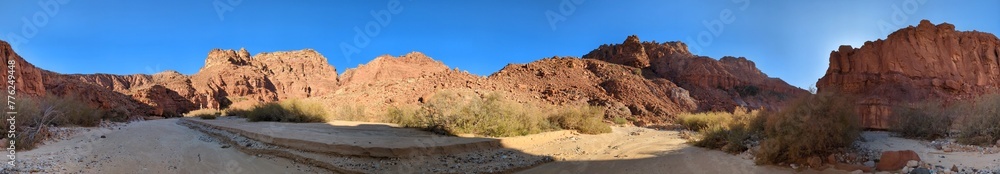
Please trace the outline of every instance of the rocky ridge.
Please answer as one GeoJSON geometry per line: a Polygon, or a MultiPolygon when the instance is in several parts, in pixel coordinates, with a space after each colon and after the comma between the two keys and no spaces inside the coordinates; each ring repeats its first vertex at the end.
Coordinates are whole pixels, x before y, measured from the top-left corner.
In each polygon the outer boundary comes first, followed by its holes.
{"type": "MultiPolygon", "coordinates": [[[[38,95],[55,90],[57,95],[90,91],[109,95],[87,95],[85,99],[106,107],[127,106],[137,114],[174,116],[191,110],[204,108],[248,107],[258,103],[295,98],[314,98],[322,100],[331,110],[347,106],[362,108],[371,115],[396,105],[419,104],[438,91],[448,89],[471,90],[478,94],[501,93],[508,99],[524,103],[542,103],[558,105],[594,105],[604,107],[608,117],[626,117],[641,125],[662,123],[675,114],[703,110],[729,110],[736,106],[773,108],[790,96],[804,94],[805,91],[791,86],[778,79],[768,77],[757,69],[754,63],[744,58],[726,57],[719,60],[692,55],[682,42],[642,42],[635,36],[629,36],[622,44],[604,45],[581,58],[569,57],[551,57],[525,64],[510,64],[490,76],[479,76],[451,68],[417,51],[397,57],[381,56],[364,65],[346,71],[339,78],[335,68],[327,63],[327,59],[312,49],[251,55],[247,50],[211,50],[199,72],[189,76],[173,71],[167,71],[151,75],[72,74],[64,75],[36,69],[19,57],[6,56],[30,67],[18,74],[26,79],[27,94],[38,95]]],[[[1,55],[16,55],[7,47],[1,55]]]]}
{"type": "Polygon", "coordinates": [[[621,44],[617,45],[604,45],[583,56],[585,58],[601,60],[612,62],[649,62],[647,67],[643,64],[629,63],[621,64],[641,69],[636,71],[648,79],[661,79],[671,81],[681,88],[689,90],[692,97],[698,101],[698,111],[719,110],[732,110],[736,105],[751,108],[768,108],[775,109],[779,107],[781,103],[794,96],[806,94],[805,90],[792,86],[779,79],[769,77],[758,69],[752,61],[742,57],[724,57],[718,60],[711,58],[692,54],[683,42],[667,42],[663,43],[651,42],[643,42],[639,43],[637,37],[633,35],[621,44]],[[622,50],[633,50],[632,53],[625,53],[625,57],[622,50]]]}

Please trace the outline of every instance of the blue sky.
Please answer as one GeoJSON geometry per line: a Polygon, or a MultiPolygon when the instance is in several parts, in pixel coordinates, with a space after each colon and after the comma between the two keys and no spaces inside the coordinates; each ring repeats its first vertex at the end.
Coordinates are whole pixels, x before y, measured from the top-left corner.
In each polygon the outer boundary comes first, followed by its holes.
{"type": "Polygon", "coordinates": [[[829,52],[844,44],[859,46],[865,41],[883,38],[892,31],[928,19],[935,23],[948,22],[956,25],[958,30],[977,30],[1000,34],[1000,1],[954,1],[920,0],[885,1],[851,0],[830,2],[741,0],[701,1],[651,0],[550,0],[469,1],[389,0],[345,1],[305,0],[297,1],[219,0],[131,1],[121,0],[31,0],[21,1],[5,0],[0,3],[0,38],[12,43],[18,53],[37,66],[60,73],[103,73],[120,74],[153,73],[165,70],[175,70],[185,74],[194,74],[203,64],[207,52],[214,48],[232,49],[247,48],[252,54],[309,48],[319,51],[341,72],[384,54],[400,55],[413,51],[420,51],[451,66],[481,75],[489,75],[509,63],[525,63],[551,56],[581,56],[602,44],[622,42],[627,35],[637,34],[642,40],[682,41],[699,48],[697,54],[718,58],[728,55],[748,57],[767,75],[781,78],[796,86],[808,89],[826,72],[829,52]],[[368,39],[355,44],[356,27],[364,32],[368,39]],[[392,14],[387,21],[372,16],[373,11],[378,14],[392,14]],[[357,52],[346,51],[342,45],[351,45],[357,52]],[[720,12],[729,15],[720,19],[720,12]]]}

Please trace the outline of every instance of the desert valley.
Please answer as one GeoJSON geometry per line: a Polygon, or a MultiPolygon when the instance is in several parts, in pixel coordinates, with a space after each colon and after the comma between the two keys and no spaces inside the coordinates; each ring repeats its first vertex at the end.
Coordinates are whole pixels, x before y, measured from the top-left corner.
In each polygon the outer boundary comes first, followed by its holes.
{"type": "Polygon", "coordinates": [[[510,64],[485,77],[449,66],[419,51],[397,56],[385,55],[340,73],[320,52],[310,49],[252,54],[247,50],[210,49],[202,67],[192,75],[169,70],[153,74],[63,74],[42,69],[25,60],[6,41],[0,41],[0,56],[8,65],[8,87],[16,105],[16,121],[6,121],[2,126],[16,136],[3,136],[3,147],[17,147],[16,156],[0,173],[1000,173],[1000,66],[1000,40],[994,34],[976,31],[958,31],[953,24],[924,20],[862,45],[830,48],[829,67],[813,89],[802,89],[761,72],[751,57],[707,57],[690,53],[687,43],[641,40],[638,35],[624,36],[623,42],[600,45],[579,57],[548,57],[524,64],[510,64]]]}

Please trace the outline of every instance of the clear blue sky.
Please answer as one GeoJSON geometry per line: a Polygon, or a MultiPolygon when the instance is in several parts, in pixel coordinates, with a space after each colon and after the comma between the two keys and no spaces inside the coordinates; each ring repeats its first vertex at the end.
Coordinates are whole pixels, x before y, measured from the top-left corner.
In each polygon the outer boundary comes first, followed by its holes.
{"type": "Polygon", "coordinates": [[[781,78],[796,86],[807,88],[823,75],[828,65],[828,54],[842,44],[859,45],[865,41],[883,38],[888,34],[879,28],[886,25],[892,30],[915,24],[921,19],[930,19],[933,23],[947,22],[955,24],[959,30],[977,30],[1000,34],[1000,1],[949,1],[933,0],[887,1],[853,0],[832,2],[747,0],[749,4],[741,0],[699,1],[652,0],[566,0],[452,1],[400,0],[395,8],[388,7],[389,0],[342,1],[310,0],[294,1],[218,0],[129,1],[124,0],[5,0],[0,3],[0,38],[14,43],[15,50],[29,61],[42,68],[62,73],[103,73],[120,74],[153,73],[165,70],[176,70],[185,74],[194,74],[203,64],[207,52],[213,48],[234,49],[245,47],[253,53],[313,48],[323,54],[341,72],[384,54],[399,55],[418,50],[449,65],[481,75],[491,74],[509,63],[525,63],[551,56],[581,56],[604,43],[620,43],[628,35],[636,34],[643,40],[670,41],[680,40],[701,47],[696,53],[716,58],[728,55],[749,57],[768,75],[781,78]],[[364,46],[354,45],[355,26],[363,30],[368,23],[374,23],[379,29],[364,46]],[[723,26],[721,31],[715,33],[703,23],[720,20],[720,14],[728,11],[733,19],[723,26]],[[393,15],[384,26],[370,13],[384,10],[393,15]],[[358,52],[346,58],[341,43],[356,46],[358,52]],[[552,25],[547,13],[565,17],[552,25]],[[695,43],[701,33],[705,42],[711,34],[711,42],[695,43]],[[58,3],[58,9],[40,6],[46,3],[58,3]],[[27,41],[14,41],[15,35],[27,41]]]}

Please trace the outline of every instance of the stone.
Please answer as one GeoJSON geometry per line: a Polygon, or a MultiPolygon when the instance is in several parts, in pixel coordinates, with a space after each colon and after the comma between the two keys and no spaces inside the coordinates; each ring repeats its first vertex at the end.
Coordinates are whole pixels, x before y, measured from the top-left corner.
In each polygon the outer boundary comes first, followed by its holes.
{"type": "Polygon", "coordinates": [[[823,163],[822,158],[821,158],[818,156],[814,156],[809,158],[808,157],[807,162],[808,166],[811,168],[817,169],[823,166],[823,163]]]}
{"type": "Polygon", "coordinates": [[[859,174],[866,173],[864,171],[860,170],[855,170],[850,173],[852,174],[859,174]]]}
{"type": "Polygon", "coordinates": [[[857,48],[850,46],[843,46],[830,53],[829,66],[825,74],[817,83],[818,92],[837,91],[860,97],[859,114],[863,127],[874,129],[887,129],[892,106],[932,100],[940,100],[945,102],[974,97],[989,93],[1000,84],[1000,40],[993,34],[976,31],[955,31],[955,26],[947,23],[935,25],[925,19],[917,25],[900,29],[887,36],[885,40],[869,41],[857,48]]]}
{"type": "Polygon", "coordinates": [[[959,170],[956,165],[953,165],[950,169],[950,171],[955,172],[959,172],[959,170]]]}
{"type": "Polygon", "coordinates": [[[909,160],[908,162],[907,160],[906,166],[913,168],[913,167],[917,167],[919,164],[919,162],[915,160],[909,160]]]}
{"type": "Polygon", "coordinates": [[[931,173],[930,169],[924,168],[915,168],[908,172],[910,174],[931,174],[931,173]]]}
{"type": "Polygon", "coordinates": [[[876,165],[876,170],[885,171],[894,171],[899,170],[905,166],[907,166],[909,161],[913,160],[916,161],[920,161],[920,157],[912,150],[905,150],[901,151],[886,151],[882,152],[881,157],[879,161],[876,165]]]}

